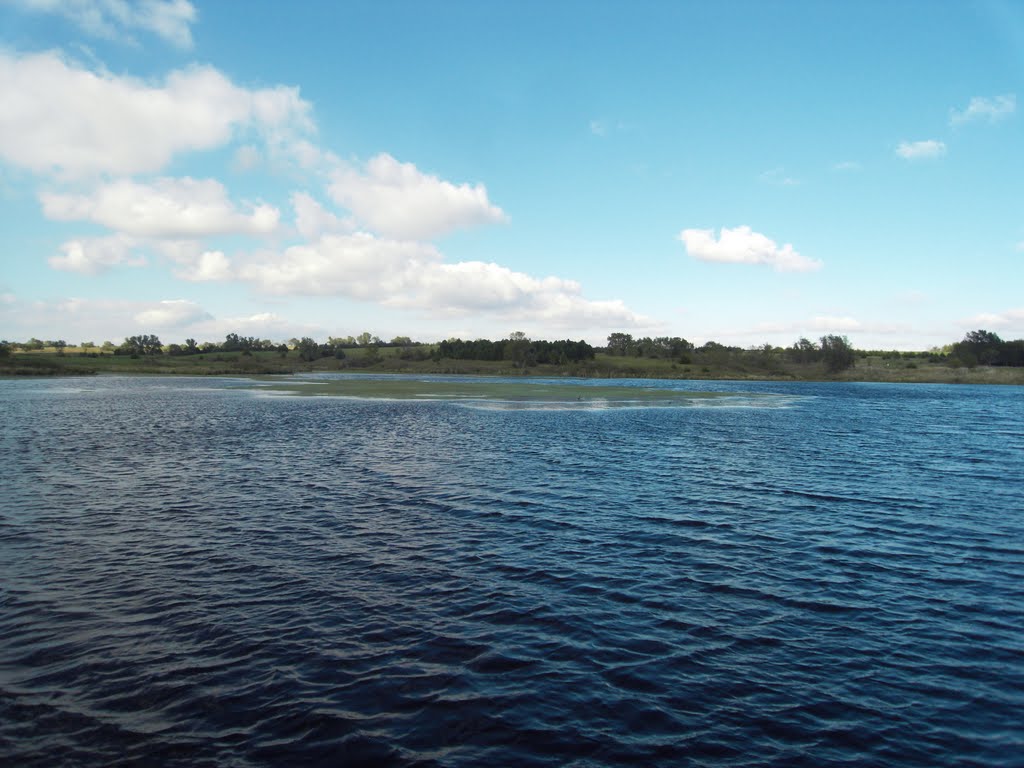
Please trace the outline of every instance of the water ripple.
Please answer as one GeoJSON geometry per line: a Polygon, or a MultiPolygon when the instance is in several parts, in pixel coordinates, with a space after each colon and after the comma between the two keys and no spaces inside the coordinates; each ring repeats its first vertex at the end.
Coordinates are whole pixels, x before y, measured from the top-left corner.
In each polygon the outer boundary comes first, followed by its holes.
{"type": "Polygon", "coordinates": [[[225,382],[108,377],[79,382],[0,382],[6,422],[0,440],[6,482],[0,508],[0,762],[21,765],[551,765],[1005,766],[1024,755],[1024,587],[1024,514],[1018,479],[1024,472],[1024,407],[1019,388],[701,383],[736,395],[707,408],[534,409],[462,403],[256,397],[225,382]]]}

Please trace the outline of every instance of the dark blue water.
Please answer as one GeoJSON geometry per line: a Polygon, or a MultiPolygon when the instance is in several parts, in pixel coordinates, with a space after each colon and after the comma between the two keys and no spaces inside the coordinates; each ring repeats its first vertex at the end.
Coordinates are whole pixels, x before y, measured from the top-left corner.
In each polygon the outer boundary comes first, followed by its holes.
{"type": "Polygon", "coordinates": [[[543,410],[488,408],[456,403],[260,397],[222,380],[102,378],[0,382],[0,763],[15,765],[476,765],[1024,766],[1024,389],[907,385],[665,383],[781,395],[702,407],[543,410]]]}

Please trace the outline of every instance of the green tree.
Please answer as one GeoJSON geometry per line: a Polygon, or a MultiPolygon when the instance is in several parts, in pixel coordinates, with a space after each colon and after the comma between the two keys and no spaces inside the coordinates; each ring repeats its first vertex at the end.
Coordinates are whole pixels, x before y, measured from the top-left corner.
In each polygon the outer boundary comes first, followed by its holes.
{"type": "Polygon", "coordinates": [[[143,355],[153,355],[162,354],[162,344],[158,337],[154,335],[139,335],[135,336],[127,337],[118,350],[122,354],[130,354],[138,356],[143,355]]]}
{"type": "Polygon", "coordinates": [[[518,367],[523,368],[532,363],[531,356],[531,344],[529,339],[524,332],[515,330],[503,344],[503,358],[512,362],[518,367]]]}
{"type": "Polygon", "coordinates": [[[1004,342],[996,333],[985,330],[975,330],[967,333],[962,341],[953,345],[953,356],[959,360],[964,366],[971,367],[978,365],[992,365],[999,364],[1003,350],[1004,342]]]}
{"type": "Polygon", "coordinates": [[[820,347],[821,357],[828,371],[834,373],[842,371],[854,366],[855,362],[855,353],[848,340],[845,336],[827,335],[820,338],[820,347]]]}
{"type": "Polygon", "coordinates": [[[631,334],[617,332],[609,335],[607,339],[607,350],[608,354],[622,356],[633,355],[634,351],[634,342],[631,334]]]}
{"type": "Polygon", "coordinates": [[[300,359],[307,361],[312,361],[317,359],[321,356],[319,346],[311,337],[304,337],[298,341],[296,348],[299,353],[300,359]]]}

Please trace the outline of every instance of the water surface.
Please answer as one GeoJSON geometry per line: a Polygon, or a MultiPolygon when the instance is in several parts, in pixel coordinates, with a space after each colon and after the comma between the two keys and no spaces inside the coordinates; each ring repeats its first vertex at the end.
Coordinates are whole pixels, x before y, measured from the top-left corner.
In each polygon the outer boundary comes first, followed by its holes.
{"type": "Polygon", "coordinates": [[[1024,755],[1024,389],[921,385],[793,384],[621,381],[616,386],[721,392],[729,397],[666,407],[550,407],[550,402],[268,397],[236,380],[108,377],[52,381],[0,381],[0,452],[5,480],[0,505],[0,762],[19,765],[267,765],[271,764],[518,765],[1013,765],[1024,755]]]}

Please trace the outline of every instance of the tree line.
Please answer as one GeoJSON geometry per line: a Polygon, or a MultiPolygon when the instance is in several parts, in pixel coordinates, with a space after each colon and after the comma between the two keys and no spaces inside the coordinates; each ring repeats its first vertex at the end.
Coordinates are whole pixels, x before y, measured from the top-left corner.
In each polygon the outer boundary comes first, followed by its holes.
{"type": "Polygon", "coordinates": [[[714,341],[709,341],[698,347],[682,337],[645,337],[634,339],[631,334],[618,332],[608,335],[605,352],[610,355],[626,357],[671,359],[683,364],[703,362],[719,365],[741,362],[751,363],[764,367],[783,360],[793,363],[823,363],[829,372],[838,372],[854,366],[856,357],[856,352],[845,336],[831,335],[824,336],[816,343],[802,337],[789,348],[774,347],[770,344],[746,349],[740,347],[723,345],[714,341]]]}
{"type": "MultiPolygon", "coordinates": [[[[223,342],[198,342],[190,337],[182,344],[164,345],[156,334],[127,336],[121,344],[84,342],[77,346],[87,355],[108,354],[137,357],[161,355],[179,356],[212,353],[235,353],[276,352],[284,357],[294,351],[306,362],[325,357],[346,358],[346,350],[360,349],[358,363],[369,365],[381,360],[381,348],[399,348],[397,357],[408,360],[443,360],[507,361],[519,366],[578,364],[593,360],[598,352],[618,357],[667,359],[679,364],[750,365],[769,369],[785,362],[796,364],[821,364],[828,372],[838,372],[854,366],[858,358],[877,355],[887,359],[895,357],[918,358],[954,367],[999,366],[1024,367],[1024,339],[1005,341],[992,331],[980,330],[968,332],[960,342],[926,352],[870,352],[854,349],[846,336],[826,335],[815,341],[802,337],[786,348],[769,345],[744,348],[709,341],[699,347],[681,337],[639,337],[618,331],[609,335],[604,348],[568,339],[552,341],[531,339],[519,330],[500,340],[451,338],[431,345],[413,341],[407,336],[397,336],[387,342],[366,331],[357,336],[329,337],[324,344],[309,337],[291,338],[286,344],[228,332],[223,342]]],[[[42,340],[33,337],[26,342],[0,341],[0,358],[9,356],[11,351],[38,351],[52,348],[61,356],[70,345],[64,339],[42,340]]]]}

